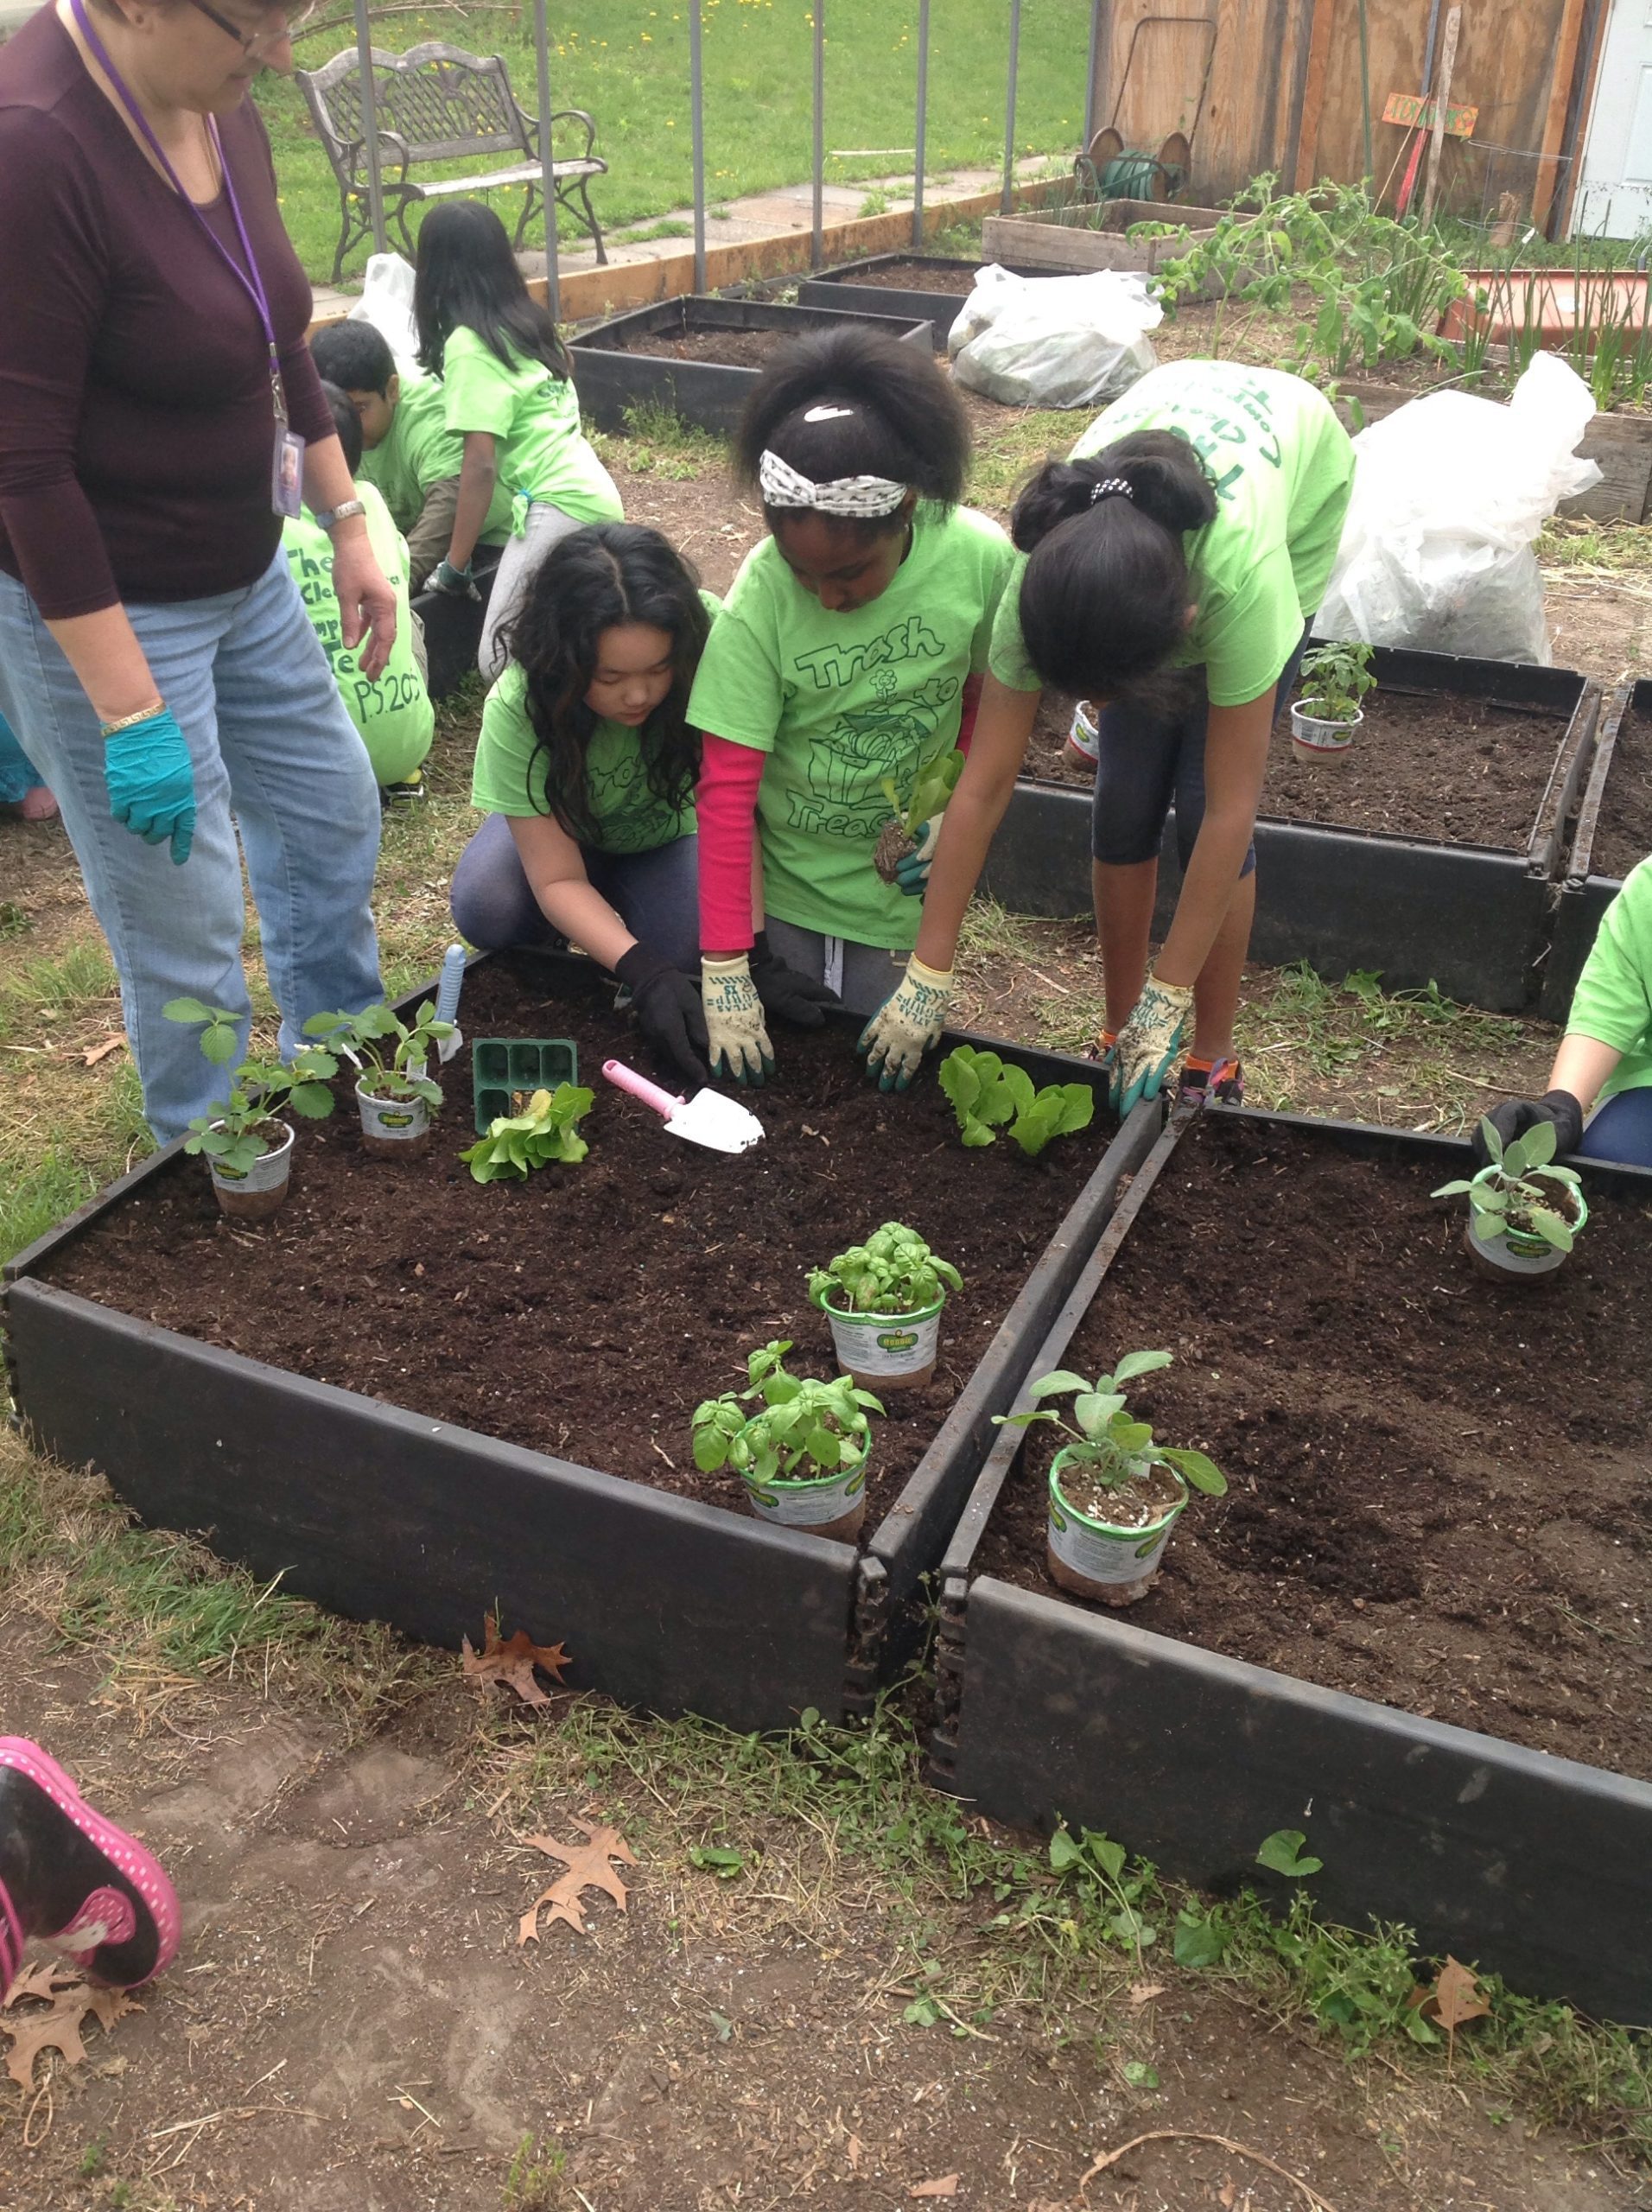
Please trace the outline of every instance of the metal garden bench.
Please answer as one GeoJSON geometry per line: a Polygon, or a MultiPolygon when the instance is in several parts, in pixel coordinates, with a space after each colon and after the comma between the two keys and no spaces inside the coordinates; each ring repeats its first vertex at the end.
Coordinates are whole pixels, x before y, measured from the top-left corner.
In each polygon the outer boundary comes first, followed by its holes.
{"type": "MultiPolygon", "coordinates": [[[[526,115],[515,98],[502,57],[477,55],[432,41],[400,54],[372,51],[383,196],[410,257],[415,251],[405,224],[409,206],[424,200],[525,183],[528,188],[513,241],[518,247],[542,197],[537,121],[526,115]],[[478,174],[418,181],[408,175],[411,166],[485,156],[513,157],[510,165],[478,174]]],[[[372,228],[358,53],[350,48],[316,70],[295,72],[341,194],[341,229],[332,281],[340,283],[346,255],[372,228]]],[[[600,231],[588,197],[588,179],[607,173],[607,163],[594,154],[596,124],[587,111],[571,109],[555,111],[550,122],[584,127],[584,146],[552,162],[555,197],[592,236],[600,264],[607,261],[600,231]]]]}

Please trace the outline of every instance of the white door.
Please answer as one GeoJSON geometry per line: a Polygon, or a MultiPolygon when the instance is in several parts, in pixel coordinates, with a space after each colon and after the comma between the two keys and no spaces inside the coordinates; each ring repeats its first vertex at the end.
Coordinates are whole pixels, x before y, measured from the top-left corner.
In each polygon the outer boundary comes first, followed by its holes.
{"type": "Polygon", "coordinates": [[[1630,239],[1652,234],[1652,0],[1613,0],[1585,137],[1582,173],[1573,207],[1573,228],[1585,234],[1630,239]]]}

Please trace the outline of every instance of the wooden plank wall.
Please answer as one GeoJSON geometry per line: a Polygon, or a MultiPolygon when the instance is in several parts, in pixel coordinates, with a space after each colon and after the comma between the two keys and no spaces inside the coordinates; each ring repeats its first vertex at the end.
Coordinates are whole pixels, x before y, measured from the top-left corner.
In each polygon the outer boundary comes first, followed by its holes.
{"type": "MultiPolygon", "coordinates": [[[[1112,0],[1099,53],[1095,111],[1099,126],[1114,123],[1128,147],[1154,149],[1173,130],[1189,131],[1195,145],[1190,198],[1204,204],[1236,192],[1251,175],[1271,168],[1301,186],[1320,178],[1356,181],[1364,171],[1357,0],[1112,0]]],[[[1451,98],[1479,105],[1477,143],[1528,152],[1534,158],[1496,157],[1496,187],[1519,190],[1525,207],[1554,178],[1554,166],[1534,157],[1555,148],[1576,72],[1589,62],[1579,44],[1585,10],[1578,0],[1465,0],[1451,98]]],[[[1373,117],[1391,92],[1421,92],[1430,0],[1367,0],[1373,117]]],[[[1441,207],[1478,215],[1488,177],[1487,159],[1447,139],[1442,165],[1441,207]]],[[[1375,177],[1380,185],[1403,148],[1400,129],[1373,120],[1375,177]]]]}

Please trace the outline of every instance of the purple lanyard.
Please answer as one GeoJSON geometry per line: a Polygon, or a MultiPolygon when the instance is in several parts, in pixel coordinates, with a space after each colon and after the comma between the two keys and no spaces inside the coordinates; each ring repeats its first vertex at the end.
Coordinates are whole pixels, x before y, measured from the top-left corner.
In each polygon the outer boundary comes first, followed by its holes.
{"type": "Polygon", "coordinates": [[[275,333],[268,301],[245,226],[214,117],[206,116],[206,124],[219,162],[225,191],[247,266],[243,270],[190,198],[147,119],[125,84],[87,16],[83,0],[70,0],[71,9],[81,34],[117,92],[131,121],[141,134],[177,194],[213,248],[238,281],[257,312],[267,343],[276,421],[284,428],[288,416],[275,333]]]}

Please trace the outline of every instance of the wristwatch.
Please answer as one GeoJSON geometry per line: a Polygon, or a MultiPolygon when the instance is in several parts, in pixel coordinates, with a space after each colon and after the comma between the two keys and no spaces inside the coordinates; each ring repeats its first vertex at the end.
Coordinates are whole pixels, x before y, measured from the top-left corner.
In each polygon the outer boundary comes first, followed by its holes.
{"type": "Polygon", "coordinates": [[[316,511],[314,520],[326,531],[330,531],[338,523],[353,517],[365,515],[365,503],[359,497],[353,497],[328,511],[316,511]]]}

